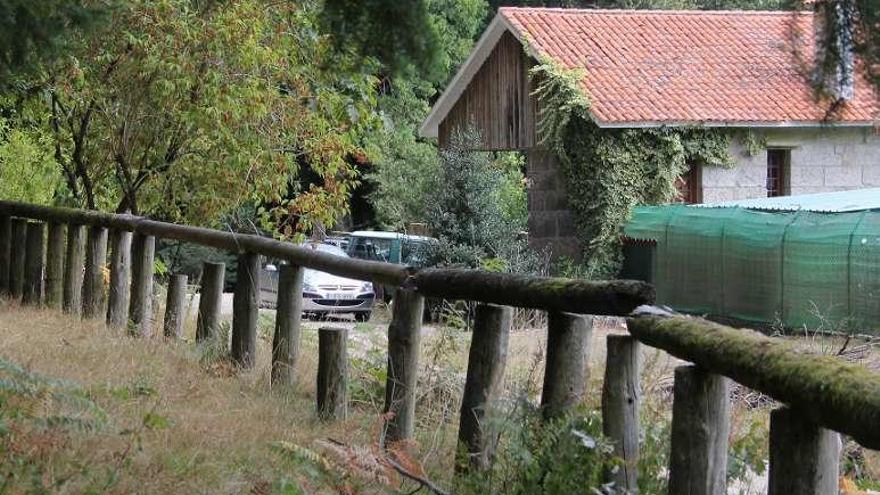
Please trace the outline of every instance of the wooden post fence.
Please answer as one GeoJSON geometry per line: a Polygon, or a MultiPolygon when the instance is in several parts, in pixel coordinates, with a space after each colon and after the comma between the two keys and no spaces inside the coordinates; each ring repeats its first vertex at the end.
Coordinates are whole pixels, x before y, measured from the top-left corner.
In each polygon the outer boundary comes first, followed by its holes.
{"type": "Polygon", "coordinates": [[[186,290],[188,278],[186,274],[173,274],[170,279],[168,286],[163,331],[164,337],[170,339],[181,339],[183,336],[183,325],[185,318],[185,306],[186,290]]]}
{"type": "Polygon", "coordinates": [[[67,235],[66,255],[63,286],[63,310],[68,313],[77,315],[81,314],[82,300],[83,269],[84,267],[84,226],[75,224],[68,224],[67,235]]]}
{"type": "Polygon", "coordinates": [[[614,455],[622,461],[615,471],[606,473],[606,481],[614,482],[616,487],[632,492],[637,491],[637,466],[639,455],[639,408],[640,404],[639,363],[639,343],[630,335],[609,335],[606,340],[607,344],[607,353],[602,398],[603,434],[614,443],[614,455]]]}
{"type": "Polygon", "coordinates": [[[472,469],[483,470],[489,467],[494,449],[490,432],[484,429],[486,418],[490,416],[493,401],[497,398],[506,365],[509,333],[512,320],[512,307],[483,304],[476,307],[473,333],[469,353],[468,366],[461,409],[458,439],[459,447],[459,457],[456,463],[456,469],[460,472],[472,469]]]}
{"type": "Polygon", "coordinates": [[[123,329],[127,327],[130,302],[131,254],[132,233],[127,231],[113,230],[111,237],[112,246],[110,268],[110,280],[108,300],[107,323],[111,328],[123,329]]]}
{"type": "Polygon", "coordinates": [[[65,248],[65,225],[59,222],[50,222],[48,228],[46,258],[45,289],[44,295],[46,307],[62,310],[63,292],[64,268],[65,248]]]}
{"type": "Polygon", "coordinates": [[[414,291],[406,289],[398,289],[394,295],[392,319],[388,329],[388,353],[384,411],[391,414],[385,425],[383,445],[389,445],[399,441],[412,438],[414,433],[416,392],[418,373],[418,363],[421,327],[424,310],[424,298],[414,291]]]}
{"type": "Polygon", "coordinates": [[[319,358],[317,376],[317,391],[316,396],[318,417],[322,420],[343,420],[347,418],[348,395],[348,361],[347,352],[348,330],[343,328],[320,328],[318,332],[319,336],[319,358]]]}
{"type": "Polygon", "coordinates": [[[88,234],[86,246],[86,258],[82,297],[83,301],[83,310],[82,314],[84,318],[94,318],[104,314],[105,297],[104,284],[104,268],[106,264],[107,246],[107,229],[103,227],[93,226],[88,229],[88,234]]]}
{"type": "Polygon", "coordinates": [[[302,291],[303,280],[305,271],[302,267],[286,264],[280,267],[277,297],[275,327],[272,349],[272,363],[270,380],[271,386],[292,386],[296,381],[296,367],[299,357],[301,333],[301,319],[303,306],[302,291]]]}
{"type": "Polygon", "coordinates": [[[39,305],[42,303],[45,249],[45,224],[41,222],[29,222],[27,226],[27,231],[25,261],[25,282],[23,292],[22,303],[30,305],[39,305]]]}
{"type": "Polygon", "coordinates": [[[547,419],[552,419],[563,415],[582,401],[586,386],[592,328],[592,319],[586,316],[551,311],[548,315],[548,333],[545,371],[541,401],[543,415],[547,419]]]}
{"type": "Polygon", "coordinates": [[[231,354],[233,361],[242,368],[252,368],[255,363],[256,341],[260,292],[260,255],[253,253],[244,253],[239,255],[237,267],[237,279],[233,302],[233,316],[231,354]]]}
{"type": "MultiPolygon", "coordinates": [[[[90,317],[99,315],[104,302],[108,228],[113,232],[108,320],[114,326],[125,324],[126,253],[130,254],[131,271],[128,316],[137,335],[151,334],[155,235],[238,253],[238,279],[235,290],[231,356],[242,368],[255,366],[260,262],[262,255],[284,260],[280,276],[278,306],[272,350],[271,384],[293,385],[299,350],[303,271],[308,268],[361,280],[374,280],[398,287],[389,331],[385,411],[389,413],[383,442],[395,442],[413,437],[421,319],[425,296],[477,302],[459,423],[456,471],[487,469],[491,465],[495,441],[490,426],[504,371],[513,306],[543,310],[549,312],[546,373],[540,405],[547,421],[564,415],[582,401],[587,380],[591,330],[591,314],[626,316],[628,335],[609,335],[602,393],[603,432],[620,462],[605,474],[617,491],[637,492],[639,449],[639,350],[642,343],[692,363],[676,368],[672,406],[672,424],[668,494],[704,495],[725,492],[729,426],[729,379],[786,404],[770,414],[769,495],[837,493],[842,433],[869,449],[880,449],[880,378],[864,367],[829,357],[804,354],[781,340],[652,307],[654,288],[638,281],[589,281],[490,273],[477,270],[416,269],[334,256],[274,239],[155,221],[134,216],[39,206],[0,200],[0,293],[37,305],[43,293],[48,305],[90,317]]],[[[325,421],[347,417],[347,329],[320,328],[316,402],[317,416],[325,421]]],[[[196,340],[213,340],[217,337],[225,269],[222,264],[205,264],[196,340]]],[[[175,274],[169,287],[164,334],[175,337],[181,335],[186,278],[175,274]]]]}
{"type": "Polygon", "coordinates": [[[25,279],[25,258],[27,250],[27,219],[16,218],[12,220],[12,241],[11,256],[10,279],[10,291],[13,299],[17,300],[21,300],[24,291],[25,279]]]}
{"type": "Polygon", "coordinates": [[[727,460],[730,423],[729,380],[722,376],[708,373],[692,364],[675,368],[670,462],[669,495],[712,495],[725,493],[727,484],[727,460]]]}
{"type": "Polygon", "coordinates": [[[202,272],[196,335],[196,342],[212,341],[218,336],[220,321],[220,314],[225,276],[225,263],[204,262],[202,272]]]}
{"type": "Polygon", "coordinates": [[[155,242],[154,236],[137,233],[132,238],[132,277],[130,293],[130,304],[129,311],[130,331],[135,335],[145,337],[151,336],[153,329],[153,281],[155,242]]]}

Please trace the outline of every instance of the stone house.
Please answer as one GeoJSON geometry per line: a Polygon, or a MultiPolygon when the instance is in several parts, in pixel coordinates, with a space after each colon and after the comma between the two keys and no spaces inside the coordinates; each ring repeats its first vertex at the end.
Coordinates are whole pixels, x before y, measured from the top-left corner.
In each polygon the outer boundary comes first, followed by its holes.
{"type": "Polygon", "coordinates": [[[731,169],[695,165],[679,182],[681,201],[698,203],[880,186],[880,135],[876,132],[880,106],[876,92],[860,74],[850,52],[844,48],[836,80],[830,81],[833,97],[818,100],[809,76],[816,52],[814,40],[823,34],[820,16],[805,12],[580,10],[541,8],[501,8],[437,102],[420,129],[421,136],[437,138],[441,147],[448,143],[451,133],[469,124],[480,133],[484,150],[522,150],[527,162],[530,243],[536,247],[550,246],[556,255],[577,255],[580,251],[566,197],[565,182],[553,155],[541,147],[535,130],[539,112],[528,70],[541,60],[550,60],[569,69],[584,69],[580,87],[589,99],[591,116],[600,128],[646,128],[672,126],[723,127],[731,130],[732,135],[749,135],[762,146],[746,146],[747,139],[731,139],[730,153],[737,165],[731,169]]]}

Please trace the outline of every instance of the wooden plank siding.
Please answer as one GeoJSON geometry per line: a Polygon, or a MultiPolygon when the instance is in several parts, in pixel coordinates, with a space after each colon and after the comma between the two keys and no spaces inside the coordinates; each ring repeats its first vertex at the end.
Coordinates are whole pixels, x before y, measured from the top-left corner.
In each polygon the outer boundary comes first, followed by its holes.
{"type": "Polygon", "coordinates": [[[481,141],[480,150],[523,150],[535,146],[535,118],[537,105],[531,94],[532,90],[528,72],[536,63],[524,50],[520,42],[510,33],[506,31],[444,120],[439,125],[439,143],[441,147],[447,147],[453,133],[470,125],[480,133],[481,141]]]}

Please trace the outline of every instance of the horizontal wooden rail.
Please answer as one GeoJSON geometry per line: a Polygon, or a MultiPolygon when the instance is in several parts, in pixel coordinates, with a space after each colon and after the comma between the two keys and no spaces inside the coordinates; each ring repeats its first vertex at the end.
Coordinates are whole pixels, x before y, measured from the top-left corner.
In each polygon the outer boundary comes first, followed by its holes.
{"type": "Polygon", "coordinates": [[[731,328],[698,318],[678,316],[646,316],[629,317],[627,324],[630,333],[642,343],[661,349],[679,358],[689,361],[710,372],[726,376],[746,386],[763,393],[792,407],[815,423],[851,436],[864,447],[880,450],[880,376],[860,365],[845,362],[836,357],[809,354],[795,350],[790,343],[765,336],[752,330],[731,328]]]}
{"type": "Polygon", "coordinates": [[[425,269],[417,272],[407,281],[423,296],[477,301],[487,303],[552,311],[597,315],[628,315],[637,307],[655,299],[654,286],[641,281],[625,280],[599,281],[506,274],[475,270],[453,269],[425,269]]]}
{"type": "Polygon", "coordinates": [[[16,217],[102,227],[194,243],[238,253],[250,252],[287,260],[293,264],[341,276],[396,285],[400,284],[410,275],[410,270],[405,266],[341,257],[300,247],[294,244],[266,237],[156,221],[136,216],[66,208],[41,206],[0,200],[0,214],[16,217]]]}
{"type": "Polygon", "coordinates": [[[636,306],[654,303],[654,291],[652,285],[638,281],[619,281],[597,282],[556,278],[523,276],[472,270],[453,270],[431,269],[418,271],[402,265],[341,257],[301,247],[294,244],[266,237],[156,221],[136,216],[66,208],[42,206],[0,200],[0,215],[52,222],[101,227],[143,235],[195,243],[238,253],[249,252],[286,260],[292,264],[350,278],[376,282],[396,286],[404,285],[424,296],[452,299],[465,299],[479,302],[583,314],[627,316],[636,306]]]}

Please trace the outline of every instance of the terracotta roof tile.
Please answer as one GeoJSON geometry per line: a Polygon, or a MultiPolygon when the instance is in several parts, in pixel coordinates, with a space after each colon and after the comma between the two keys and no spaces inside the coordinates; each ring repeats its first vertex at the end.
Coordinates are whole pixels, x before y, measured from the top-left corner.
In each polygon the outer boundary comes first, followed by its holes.
{"type": "MultiPolygon", "coordinates": [[[[826,118],[829,103],[817,101],[806,76],[813,51],[813,15],[808,13],[725,11],[655,11],[593,10],[503,7],[499,12],[534,52],[552,59],[566,67],[586,69],[581,86],[590,99],[592,114],[603,124],[672,123],[780,123],[819,122],[826,118]],[[796,48],[791,35],[804,39],[796,48]],[[805,61],[799,62],[795,52],[805,61]]],[[[855,86],[855,98],[842,106],[834,121],[856,123],[872,122],[880,116],[880,106],[874,88],[859,74],[855,86]]]]}

